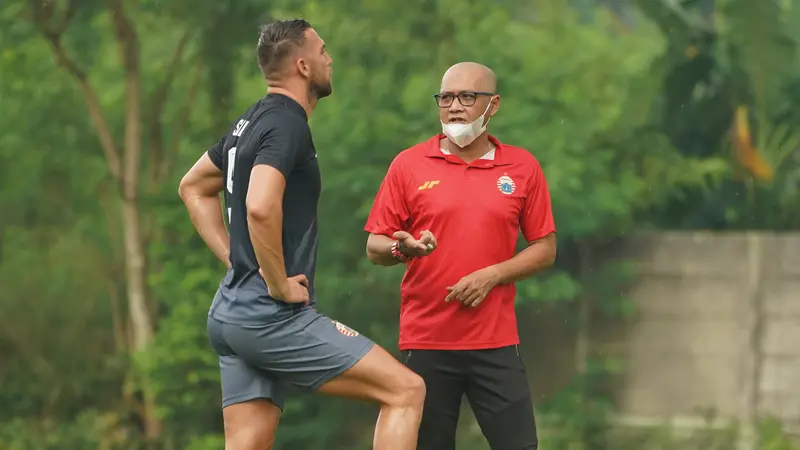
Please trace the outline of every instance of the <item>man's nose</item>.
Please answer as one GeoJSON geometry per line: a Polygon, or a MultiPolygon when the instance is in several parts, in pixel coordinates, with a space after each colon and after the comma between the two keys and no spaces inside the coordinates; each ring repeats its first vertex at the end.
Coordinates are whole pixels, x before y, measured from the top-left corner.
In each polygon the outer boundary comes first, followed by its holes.
{"type": "Polygon", "coordinates": [[[451,104],[449,108],[450,113],[451,112],[460,112],[464,110],[464,107],[456,97],[451,104]]]}

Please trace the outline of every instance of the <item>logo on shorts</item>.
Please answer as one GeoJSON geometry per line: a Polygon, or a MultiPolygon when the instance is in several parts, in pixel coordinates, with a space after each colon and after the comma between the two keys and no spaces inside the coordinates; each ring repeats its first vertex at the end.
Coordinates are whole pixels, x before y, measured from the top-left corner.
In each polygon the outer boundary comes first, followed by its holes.
{"type": "Polygon", "coordinates": [[[515,183],[508,175],[504,175],[497,179],[497,187],[500,192],[504,194],[508,195],[512,194],[515,190],[515,183]]]}
{"type": "Polygon", "coordinates": [[[340,333],[344,335],[349,337],[353,337],[358,336],[358,332],[341,323],[337,321],[333,320],[333,322],[340,333]]]}

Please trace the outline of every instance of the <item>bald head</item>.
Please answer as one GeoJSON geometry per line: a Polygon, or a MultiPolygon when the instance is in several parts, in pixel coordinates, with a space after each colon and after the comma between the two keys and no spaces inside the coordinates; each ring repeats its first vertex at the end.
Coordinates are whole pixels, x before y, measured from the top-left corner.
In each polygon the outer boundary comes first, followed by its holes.
{"type": "Polygon", "coordinates": [[[484,65],[473,62],[461,62],[450,67],[443,76],[441,86],[440,93],[435,96],[439,107],[439,118],[442,123],[472,123],[484,114],[487,119],[497,113],[500,103],[500,95],[496,93],[496,77],[493,71],[484,65]]]}
{"type": "Polygon", "coordinates": [[[496,77],[493,71],[486,66],[475,62],[461,62],[450,67],[444,74],[442,79],[441,90],[453,92],[466,91],[489,92],[494,93],[496,90],[496,77]]]}

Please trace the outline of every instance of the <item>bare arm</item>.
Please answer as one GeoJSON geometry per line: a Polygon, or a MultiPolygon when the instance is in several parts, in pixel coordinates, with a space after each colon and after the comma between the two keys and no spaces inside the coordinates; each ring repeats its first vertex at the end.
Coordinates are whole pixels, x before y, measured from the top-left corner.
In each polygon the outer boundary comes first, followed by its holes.
{"type": "Polygon", "coordinates": [[[286,184],[286,180],[280,171],[268,165],[263,164],[254,166],[251,173],[246,202],[249,232],[257,260],[271,293],[283,298],[287,295],[289,289],[283,254],[282,240],[283,198],[286,184]]]}
{"type": "Polygon", "coordinates": [[[555,261],[556,253],[556,240],[555,233],[551,233],[541,238],[530,242],[529,246],[510,259],[492,266],[491,267],[495,273],[498,284],[502,284],[513,283],[525,279],[537,272],[553,265],[555,261]]]}
{"type": "Polygon", "coordinates": [[[494,266],[497,273],[499,283],[503,284],[516,282],[526,278],[537,272],[553,265],[555,261],[557,244],[555,232],[555,228],[548,186],[542,169],[537,162],[531,168],[532,175],[528,183],[526,196],[523,209],[520,215],[520,223],[523,236],[529,241],[529,246],[510,259],[494,266]]]}
{"type": "Polygon", "coordinates": [[[223,172],[213,164],[207,153],[203,155],[186,174],[182,179],[179,186],[179,194],[189,213],[192,222],[201,237],[219,260],[229,267],[230,240],[224,222],[221,203],[219,195],[223,188],[223,172]]]}
{"type": "Polygon", "coordinates": [[[436,247],[437,243],[436,239],[429,230],[423,230],[420,234],[420,240],[415,239],[410,233],[403,231],[394,232],[391,238],[385,235],[371,233],[367,242],[367,251],[368,259],[376,265],[389,266],[395,265],[399,262],[403,262],[393,256],[391,249],[395,241],[399,244],[397,249],[403,256],[411,258],[428,256],[436,247]]]}
{"type": "Polygon", "coordinates": [[[373,264],[381,266],[392,266],[401,262],[391,255],[391,247],[395,241],[395,240],[387,236],[378,234],[370,234],[367,241],[367,245],[366,249],[368,258],[373,264]]]}

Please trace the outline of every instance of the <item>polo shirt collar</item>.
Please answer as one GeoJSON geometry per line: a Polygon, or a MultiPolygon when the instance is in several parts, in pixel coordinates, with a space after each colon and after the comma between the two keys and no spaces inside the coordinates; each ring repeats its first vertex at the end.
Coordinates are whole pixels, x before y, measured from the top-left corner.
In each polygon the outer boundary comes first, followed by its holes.
{"type": "MultiPolygon", "coordinates": [[[[490,134],[488,136],[490,142],[494,145],[493,149],[472,163],[472,165],[487,167],[512,164],[504,157],[503,144],[497,138],[490,134]]],[[[453,156],[447,151],[441,148],[440,141],[447,138],[444,134],[440,133],[430,138],[426,145],[425,152],[425,156],[435,158],[443,158],[449,162],[462,163],[464,162],[453,156]]]]}

